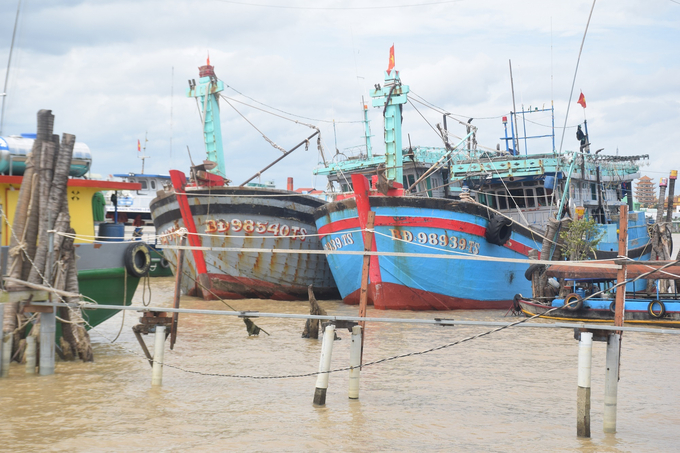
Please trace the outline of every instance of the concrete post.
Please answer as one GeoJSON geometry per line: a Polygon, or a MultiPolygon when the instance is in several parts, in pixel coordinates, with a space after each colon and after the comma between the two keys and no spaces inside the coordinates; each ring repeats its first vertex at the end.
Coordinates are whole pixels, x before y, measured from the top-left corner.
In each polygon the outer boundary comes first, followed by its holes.
{"type": "Polygon", "coordinates": [[[2,343],[4,336],[3,328],[4,322],[4,304],[0,302],[0,377],[4,376],[3,372],[4,368],[4,361],[3,357],[4,357],[2,343]]]}
{"type": "Polygon", "coordinates": [[[359,399],[360,379],[361,357],[362,328],[358,325],[352,327],[350,351],[350,367],[351,367],[349,375],[349,399],[359,399]]]}
{"type": "Polygon", "coordinates": [[[326,327],[324,333],[322,343],[322,350],[319,367],[319,374],[317,375],[317,379],[313,402],[314,405],[321,406],[325,406],[326,394],[328,386],[329,376],[328,372],[330,368],[333,344],[335,335],[334,336],[335,327],[331,324],[326,327]]]}
{"type": "Polygon", "coordinates": [[[12,350],[13,340],[14,335],[11,332],[7,333],[2,332],[2,337],[1,353],[2,357],[2,377],[8,377],[9,373],[10,363],[12,350]]]}
{"type": "Polygon", "coordinates": [[[43,376],[54,374],[55,368],[55,347],[56,325],[56,317],[55,308],[52,308],[52,313],[40,313],[40,344],[39,367],[39,374],[43,376]]]}
{"type": "Polygon", "coordinates": [[[152,385],[156,385],[158,386],[162,385],[162,377],[164,354],[165,330],[165,326],[156,326],[154,351],[152,373],[152,385]]]}
{"type": "Polygon", "coordinates": [[[578,378],[577,401],[577,437],[590,437],[590,404],[591,382],[592,344],[593,333],[589,332],[581,332],[579,344],[578,363],[578,378]]]}
{"type": "Polygon", "coordinates": [[[608,338],[606,356],[605,396],[604,397],[604,410],[603,417],[605,433],[616,433],[617,402],[617,391],[619,372],[620,346],[620,334],[616,333],[609,333],[608,338]]]}
{"type": "Polygon", "coordinates": [[[26,374],[36,374],[36,337],[29,335],[26,339],[26,374]]]}

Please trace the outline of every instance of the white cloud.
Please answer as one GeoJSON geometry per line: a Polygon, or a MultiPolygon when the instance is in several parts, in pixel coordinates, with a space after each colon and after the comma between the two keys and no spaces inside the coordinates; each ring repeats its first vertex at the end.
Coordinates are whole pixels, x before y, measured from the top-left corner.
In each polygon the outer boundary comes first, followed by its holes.
{"type": "MultiPolygon", "coordinates": [[[[24,0],[6,103],[4,134],[34,131],[36,111],[50,107],[56,115],[55,131],[73,133],[93,149],[93,171],[102,175],[140,170],[135,141],[149,134],[147,172],[167,173],[171,168],[188,169],[187,145],[195,161],[202,159],[203,145],[195,102],[185,97],[186,79],[198,78],[197,67],[204,63],[208,50],[218,76],[228,85],[265,104],[312,120],[293,118],[319,125],[327,152],[362,144],[361,99],[375,83],[382,83],[389,47],[395,43],[397,65],[404,83],[428,101],[452,113],[475,118],[481,143],[494,148],[503,132],[499,117],[512,109],[508,60],[512,61],[517,108],[555,104],[555,126],[563,126],[579,47],[592,2],[547,1],[511,2],[497,0],[453,2],[423,7],[331,10],[256,7],[221,1],[47,1],[24,0]]],[[[650,172],[665,172],[680,165],[675,148],[680,141],[680,83],[677,78],[680,62],[680,6],[672,2],[627,1],[597,3],[583,51],[569,115],[569,127],[583,120],[583,110],[575,102],[580,89],[586,94],[589,129],[596,146],[611,152],[652,155],[650,172]]],[[[250,176],[281,154],[225,103],[221,103],[226,157],[234,182],[250,176]]],[[[309,135],[309,129],[242,105],[234,104],[260,130],[283,148],[290,148],[309,135]]],[[[299,150],[262,176],[283,187],[287,176],[294,176],[297,185],[308,186],[314,182],[311,172],[318,162],[317,149],[299,150]]],[[[405,106],[404,144],[409,133],[413,144],[439,145],[437,137],[411,106],[405,106]]],[[[0,62],[7,62],[16,2],[1,2],[0,13],[7,25],[0,30],[0,62]]],[[[300,1],[279,3],[283,6],[337,7],[390,6],[394,1],[300,1]]],[[[381,150],[382,130],[380,112],[373,108],[370,113],[374,147],[381,150]]],[[[415,104],[431,124],[442,121],[440,115],[415,104]]],[[[565,149],[576,145],[573,128],[566,131],[565,149]]],[[[550,125],[549,116],[533,114],[531,120],[550,125]]],[[[257,105],[227,88],[224,95],[257,105]]],[[[536,143],[534,152],[550,149],[549,141],[536,143]]],[[[326,183],[319,177],[315,185],[321,189],[326,183]]]]}

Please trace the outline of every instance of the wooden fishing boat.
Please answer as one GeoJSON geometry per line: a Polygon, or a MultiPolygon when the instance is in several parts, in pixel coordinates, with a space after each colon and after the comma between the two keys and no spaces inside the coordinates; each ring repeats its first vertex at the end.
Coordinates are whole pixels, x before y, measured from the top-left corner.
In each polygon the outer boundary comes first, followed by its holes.
{"type": "MultiPolygon", "coordinates": [[[[221,298],[233,299],[248,298],[262,298],[280,300],[296,300],[307,299],[310,284],[317,298],[338,298],[337,288],[320,244],[313,216],[314,210],[324,204],[324,200],[290,190],[273,189],[256,185],[229,186],[223,157],[218,97],[225,84],[215,76],[214,69],[209,63],[201,67],[199,83],[191,82],[187,95],[198,98],[202,111],[207,158],[203,164],[192,167],[190,178],[178,170],[170,170],[172,188],[160,189],[149,207],[164,254],[174,271],[177,263],[177,250],[168,246],[179,244],[178,232],[185,230],[188,234],[188,242],[193,248],[186,256],[186,264],[181,281],[183,292],[208,299],[221,298]],[[289,253],[267,252],[272,249],[285,250],[289,253]]],[[[319,130],[284,155],[307,143],[317,134],[319,130]]]]}
{"type": "MultiPolygon", "coordinates": [[[[427,156],[420,156],[425,148],[402,146],[402,107],[407,103],[410,89],[402,83],[399,73],[392,66],[385,74],[384,84],[371,91],[373,106],[382,109],[384,120],[385,155],[380,158],[370,151],[367,128],[367,152],[361,156],[326,165],[316,173],[326,175],[331,182],[344,181],[337,200],[316,209],[315,218],[323,246],[330,251],[363,252],[369,210],[375,213],[373,251],[386,253],[390,256],[370,256],[368,300],[380,309],[432,310],[508,308],[512,294],[531,292],[530,283],[521,277],[529,265],[516,261],[527,259],[530,249],[541,250],[548,224],[566,216],[595,218],[604,237],[597,250],[597,258],[615,258],[617,249],[618,207],[626,202],[632,207],[631,181],[640,175],[638,162],[649,156],[607,156],[589,152],[589,148],[558,154],[553,146],[542,154],[521,154],[518,145],[530,137],[517,137],[516,122],[538,110],[511,113],[509,121],[504,117],[506,150],[478,148],[475,128],[470,122],[460,122],[465,128],[465,135],[457,145],[450,143],[446,122],[449,113],[443,113],[444,127],[437,125],[445,146],[439,149],[427,148],[427,156]],[[461,255],[461,259],[451,259],[453,254],[461,255]],[[351,174],[352,188],[346,185],[351,174]]],[[[347,303],[358,303],[363,260],[360,254],[336,254],[327,256],[342,298],[347,303]]],[[[630,259],[649,259],[651,249],[643,213],[631,213],[628,218],[630,259]]]]}

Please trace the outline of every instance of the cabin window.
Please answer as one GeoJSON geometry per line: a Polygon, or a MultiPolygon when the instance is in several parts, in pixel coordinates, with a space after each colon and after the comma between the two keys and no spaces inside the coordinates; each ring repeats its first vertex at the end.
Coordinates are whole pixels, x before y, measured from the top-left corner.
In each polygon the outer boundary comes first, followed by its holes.
{"type": "Polygon", "coordinates": [[[494,209],[497,209],[496,202],[496,198],[494,195],[490,194],[488,196],[488,206],[489,206],[494,209]]]}
{"type": "Polygon", "coordinates": [[[536,207],[535,206],[534,189],[525,189],[526,201],[526,206],[530,208],[536,207]]]}
{"type": "Polygon", "coordinates": [[[152,180],[151,182],[150,180],[150,186],[152,190],[155,190],[156,188],[156,182],[152,180]]]}
{"type": "Polygon", "coordinates": [[[538,205],[541,206],[547,206],[547,202],[545,198],[545,189],[542,187],[536,187],[535,189],[538,200],[538,205]]]}
{"type": "Polygon", "coordinates": [[[141,188],[142,190],[146,190],[147,188],[147,182],[144,180],[140,180],[141,188]]]}
{"type": "Polygon", "coordinates": [[[590,184],[591,200],[597,200],[596,184],[592,183],[590,184]]]}
{"type": "MultiPolygon", "coordinates": [[[[407,174],[408,182],[405,187],[405,189],[409,189],[407,188],[410,187],[415,183],[415,176],[411,174],[409,174],[408,176],[407,174]]],[[[417,188],[415,187],[410,191],[412,192],[416,192],[417,188]]]]}
{"type": "Polygon", "coordinates": [[[506,198],[507,200],[507,195],[506,193],[502,191],[503,192],[498,192],[498,199],[499,209],[503,210],[507,209],[507,203],[506,198]]]}
{"type": "Polygon", "coordinates": [[[510,207],[514,207],[525,208],[525,202],[524,193],[523,189],[512,189],[510,191],[511,197],[509,203],[510,207]]]}
{"type": "Polygon", "coordinates": [[[341,184],[342,192],[349,192],[349,186],[346,184],[341,184]]]}

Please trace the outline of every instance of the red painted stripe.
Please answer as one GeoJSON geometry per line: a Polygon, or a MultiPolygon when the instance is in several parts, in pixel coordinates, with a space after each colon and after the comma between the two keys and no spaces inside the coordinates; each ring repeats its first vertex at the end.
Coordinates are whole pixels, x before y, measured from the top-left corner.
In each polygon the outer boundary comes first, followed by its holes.
{"type": "MultiPolygon", "coordinates": [[[[188,235],[189,244],[194,247],[198,247],[202,246],[202,241],[200,237],[196,235],[197,231],[196,226],[190,208],[186,194],[184,189],[186,185],[186,176],[181,172],[177,170],[170,170],[171,179],[182,217],[189,233],[195,233],[188,235]]],[[[197,272],[199,275],[207,273],[207,268],[204,256],[202,251],[193,249],[192,252],[193,253],[197,272]]]]}
{"type": "MultiPolygon", "coordinates": [[[[419,217],[398,217],[380,216],[375,218],[375,225],[385,227],[397,226],[398,227],[421,227],[436,228],[466,233],[480,237],[484,237],[486,229],[484,227],[467,222],[447,219],[419,217]]],[[[359,220],[355,218],[339,220],[323,226],[318,231],[321,237],[329,234],[351,229],[359,228],[359,220]]],[[[526,256],[531,248],[521,243],[512,240],[507,242],[504,246],[509,249],[526,256]]]]}

